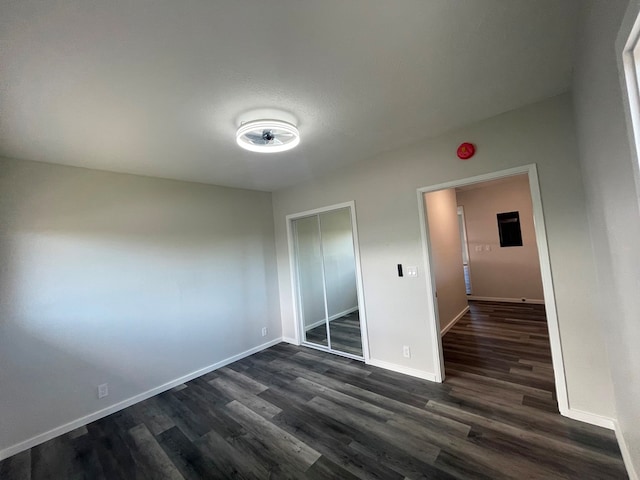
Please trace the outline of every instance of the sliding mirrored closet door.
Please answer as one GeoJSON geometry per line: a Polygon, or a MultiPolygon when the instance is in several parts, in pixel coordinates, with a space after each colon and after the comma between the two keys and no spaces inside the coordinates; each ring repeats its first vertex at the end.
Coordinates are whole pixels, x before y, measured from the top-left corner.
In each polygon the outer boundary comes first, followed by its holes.
{"type": "Polygon", "coordinates": [[[304,344],[324,349],[356,358],[363,358],[363,339],[358,298],[358,281],[351,207],[347,206],[300,217],[291,220],[297,278],[298,314],[304,344]]]}

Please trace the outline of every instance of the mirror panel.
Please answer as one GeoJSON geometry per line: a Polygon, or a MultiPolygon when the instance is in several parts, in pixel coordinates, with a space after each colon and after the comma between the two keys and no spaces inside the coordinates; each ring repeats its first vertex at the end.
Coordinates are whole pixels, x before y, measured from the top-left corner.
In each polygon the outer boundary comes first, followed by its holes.
{"type": "Polygon", "coordinates": [[[330,342],[332,350],[339,351],[362,357],[362,343],[358,310],[355,257],[350,208],[341,208],[319,214],[320,221],[321,243],[324,266],[325,283],[326,287],[327,315],[329,320],[330,342]]]}
{"type": "Polygon", "coordinates": [[[323,264],[319,222],[318,215],[293,220],[295,239],[296,256],[300,315],[302,319],[304,340],[311,343],[329,347],[328,339],[325,304],[323,264]]]}

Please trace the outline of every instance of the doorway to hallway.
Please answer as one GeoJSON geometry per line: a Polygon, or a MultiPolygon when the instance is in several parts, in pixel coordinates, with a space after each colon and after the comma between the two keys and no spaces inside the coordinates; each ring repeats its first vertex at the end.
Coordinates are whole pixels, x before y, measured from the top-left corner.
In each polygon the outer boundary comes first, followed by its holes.
{"type": "MultiPolygon", "coordinates": [[[[435,221],[426,205],[425,194],[444,191],[472,189],[485,182],[505,180],[522,174],[528,179],[533,221],[533,235],[537,247],[536,256],[541,285],[539,298],[524,297],[524,302],[511,291],[504,297],[493,295],[484,295],[479,283],[475,279],[478,268],[474,268],[471,257],[471,281],[473,285],[473,295],[468,298],[475,301],[516,302],[534,305],[545,304],[546,328],[550,353],[551,371],[556,391],[556,397],[552,396],[551,401],[556,402],[561,413],[569,410],[567,388],[564,373],[564,366],[551,272],[545,225],[537,173],[535,165],[529,165],[418,189],[418,193],[426,268],[431,274],[427,280],[427,288],[433,313],[432,332],[434,340],[434,360],[436,364],[436,379],[443,382],[445,378],[445,362],[443,332],[445,328],[453,330],[457,322],[463,321],[467,314],[464,303],[456,315],[447,314],[443,319],[439,307],[447,301],[445,297],[453,282],[458,284],[466,296],[464,277],[464,272],[461,264],[455,280],[439,284],[436,277],[438,257],[435,253],[438,243],[431,238],[430,231],[435,221]]],[[[498,211],[492,213],[494,217],[497,242],[474,238],[468,230],[469,255],[487,260],[496,249],[519,248],[501,245],[498,214],[508,214],[509,219],[517,217],[510,211],[498,211]]],[[[453,209],[455,233],[457,240],[457,261],[462,264],[460,256],[461,249],[456,204],[453,209]]],[[[496,329],[476,325],[465,333],[457,332],[460,336],[476,330],[493,332],[500,341],[504,340],[496,329]]],[[[512,276],[502,275],[494,280],[498,283],[502,283],[508,287],[514,283],[512,276]]],[[[507,367],[507,363],[499,364],[507,374],[512,367],[518,369],[517,365],[507,367]]],[[[519,368],[523,371],[530,369],[533,373],[533,365],[519,368]]],[[[486,266],[486,262],[476,262],[481,267],[486,266]]],[[[455,308],[449,308],[449,312],[456,312],[455,308]]],[[[540,373],[536,368],[536,376],[540,373]]],[[[491,267],[486,272],[491,273],[491,267]]]]}

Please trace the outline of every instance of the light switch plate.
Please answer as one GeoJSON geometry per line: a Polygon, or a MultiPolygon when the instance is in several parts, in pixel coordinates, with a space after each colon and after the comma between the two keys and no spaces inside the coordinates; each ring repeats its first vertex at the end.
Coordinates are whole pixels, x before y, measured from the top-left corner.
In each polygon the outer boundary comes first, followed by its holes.
{"type": "Polygon", "coordinates": [[[406,269],[405,273],[407,277],[418,277],[418,267],[416,266],[407,266],[406,269]]]}

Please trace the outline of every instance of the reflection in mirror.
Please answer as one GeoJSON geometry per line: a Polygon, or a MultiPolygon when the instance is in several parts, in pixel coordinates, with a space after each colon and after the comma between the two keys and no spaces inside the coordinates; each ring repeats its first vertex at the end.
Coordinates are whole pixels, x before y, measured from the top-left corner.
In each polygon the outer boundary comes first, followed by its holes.
{"type": "Polygon", "coordinates": [[[335,350],[362,356],[362,348],[358,309],[355,259],[351,221],[350,208],[343,208],[320,214],[320,228],[322,236],[322,248],[324,263],[327,305],[329,321],[331,348],[335,350]]]}
{"type": "Polygon", "coordinates": [[[296,245],[296,255],[298,275],[298,286],[301,316],[303,320],[305,341],[319,345],[328,346],[328,336],[326,322],[322,253],[321,251],[319,221],[317,215],[293,220],[296,245]]]}
{"type": "Polygon", "coordinates": [[[362,342],[358,306],[356,270],[353,235],[350,208],[346,207],[292,220],[294,235],[298,284],[299,310],[306,342],[327,347],[331,350],[363,357],[362,342]]]}

